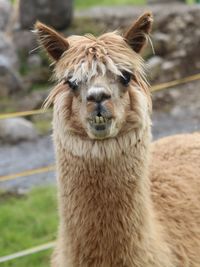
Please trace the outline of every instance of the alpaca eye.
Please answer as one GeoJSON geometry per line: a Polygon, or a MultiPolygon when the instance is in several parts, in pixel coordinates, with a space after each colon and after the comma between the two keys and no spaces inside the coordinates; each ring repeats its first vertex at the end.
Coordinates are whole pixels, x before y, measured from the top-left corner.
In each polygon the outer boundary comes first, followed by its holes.
{"type": "Polygon", "coordinates": [[[69,87],[74,91],[76,91],[78,88],[78,84],[76,80],[75,81],[71,81],[70,79],[66,80],[64,83],[69,85],[69,87]]]}
{"type": "Polygon", "coordinates": [[[129,83],[131,79],[131,73],[130,73],[126,71],[122,72],[122,74],[124,76],[120,76],[120,81],[122,85],[127,86],[128,86],[129,83]]]}

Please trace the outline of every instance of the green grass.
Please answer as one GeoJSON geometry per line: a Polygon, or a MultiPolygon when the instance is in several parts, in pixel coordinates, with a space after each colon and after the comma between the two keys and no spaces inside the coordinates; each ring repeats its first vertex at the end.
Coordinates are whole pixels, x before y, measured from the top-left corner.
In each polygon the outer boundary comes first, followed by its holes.
{"type": "Polygon", "coordinates": [[[121,5],[127,5],[131,4],[136,5],[142,5],[146,3],[146,0],[103,0],[99,1],[95,0],[84,0],[86,1],[80,0],[75,0],[75,8],[81,9],[99,5],[104,6],[121,5]]]}
{"type": "MultiPolygon", "coordinates": [[[[94,6],[100,5],[103,6],[122,5],[143,5],[147,4],[147,0],[100,0],[102,1],[94,0],[84,0],[86,1],[80,0],[75,0],[75,8],[81,9],[88,8],[94,6]]],[[[185,3],[189,4],[193,4],[199,2],[200,2],[200,0],[185,0],[185,3]]]]}
{"type": "MultiPolygon", "coordinates": [[[[24,197],[9,196],[1,192],[0,197],[0,257],[6,255],[10,254],[54,240],[56,236],[57,226],[57,209],[55,188],[51,187],[34,189],[31,193],[24,197]]],[[[49,266],[49,261],[51,252],[50,250],[10,261],[6,263],[1,263],[0,266],[5,267],[45,267],[49,266]]]]}

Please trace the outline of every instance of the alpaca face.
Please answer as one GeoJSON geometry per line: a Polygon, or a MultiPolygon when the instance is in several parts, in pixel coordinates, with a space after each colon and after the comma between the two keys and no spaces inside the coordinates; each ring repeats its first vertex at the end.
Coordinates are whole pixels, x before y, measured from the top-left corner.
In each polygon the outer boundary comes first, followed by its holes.
{"type": "Polygon", "coordinates": [[[134,76],[136,72],[142,73],[142,61],[135,52],[130,49],[122,37],[114,33],[109,33],[97,39],[91,36],[79,37],[74,37],[68,38],[69,48],[63,57],[58,63],[56,67],[56,75],[63,85],[63,90],[68,91],[71,98],[70,104],[62,107],[64,109],[68,109],[65,113],[72,114],[66,120],[71,131],[82,135],[86,135],[93,139],[101,139],[113,137],[131,128],[136,128],[142,119],[140,113],[140,109],[147,112],[147,98],[142,88],[135,81],[134,76]],[[79,48],[79,56],[75,53],[79,48]],[[118,55],[122,49],[123,52],[118,55]],[[141,104],[141,97],[143,99],[141,104]]]}
{"type": "Polygon", "coordinates": [[[52,92],[48,100],[48,103],[54,102],[54,107],[57,115],[61,130],[92,139],[102,139],[111,138],[129,131],[143,127],[149,113],[150,105],[148,87],[144,79],[143,62],[138,53],[143,46],[146,40],[146,35],[150,29],[152,19],[150,14],[145,14],[137,20],[135,24],[130,28],[124,37],[115,32],[105,34],[97,38],[91,35],[81,36],[72,36],[65,39],[53,30],[48,28],[42,24],[36,25],[40,40],[51,56],[55,61],[55,76],[59,84],[52,92]]]}
{"type": "MultiPolygon", "coordinates": [[[[70,89],[73,95],[73,99],[71,107],[71,111],[77,119],[74,118],[83,129],[81,134],[86,133],[90,138],[95,139],[102,139],[116,136],[122,127],[123,122],[126,120],[126,111],[129,104],[129,100],[127,90],[128,85],[130,78],[127,76],[131,77],[131,73],[126,73],[127,77],[119,75],[119,76],[108,71],[105,72],[104,75],[96,70],[94,76],[90,80],[84,79],[86,80],[81,80],[69,78],[66,83],[69,91],[70,89]],[[122,83],[126,83],[127,78],[127,86],[122,83]]],[[[71,124],[72,128],[76,129],[75,125],[71,124]]],[[[93,69],[89,69],[89,72],[93,72],[93,69]]]]}

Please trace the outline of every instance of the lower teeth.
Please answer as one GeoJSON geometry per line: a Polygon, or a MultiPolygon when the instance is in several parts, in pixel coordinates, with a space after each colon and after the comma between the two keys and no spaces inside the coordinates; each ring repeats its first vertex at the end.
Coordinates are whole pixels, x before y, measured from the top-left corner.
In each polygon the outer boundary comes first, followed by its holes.
{"type": "Polygon", "coordinates": [[[106,122],[106,119],[101,116],[96,116],[94,120],[95,123],[98,124],[102,124],[106,122]]]}

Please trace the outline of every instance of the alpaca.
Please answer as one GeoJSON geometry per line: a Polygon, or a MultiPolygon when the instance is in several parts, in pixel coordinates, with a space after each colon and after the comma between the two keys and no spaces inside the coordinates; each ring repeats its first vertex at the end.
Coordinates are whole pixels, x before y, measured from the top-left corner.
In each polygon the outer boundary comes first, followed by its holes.
{"type": "Polygon", "coordinates": [[[123,36],[116,32],[106,33],[97,38],[91,35],[64,37],[52,29],[37,21],[35,28],[40,43],[54,61],[54,74],[57,84],[48,97],[46,105],[54,104],[53,129],[53,136],[56,154],[60,224],[57,245],[52,257],[52,267],[200,267],[200,261],[200,137],[199,133],[180,135],[165,138],[151,144],[151,103],[150,90],[145,78],[144,64],[140,54],[146,43],[153,21],[151,13],[147,12],[138,18],[123,36]]]}

